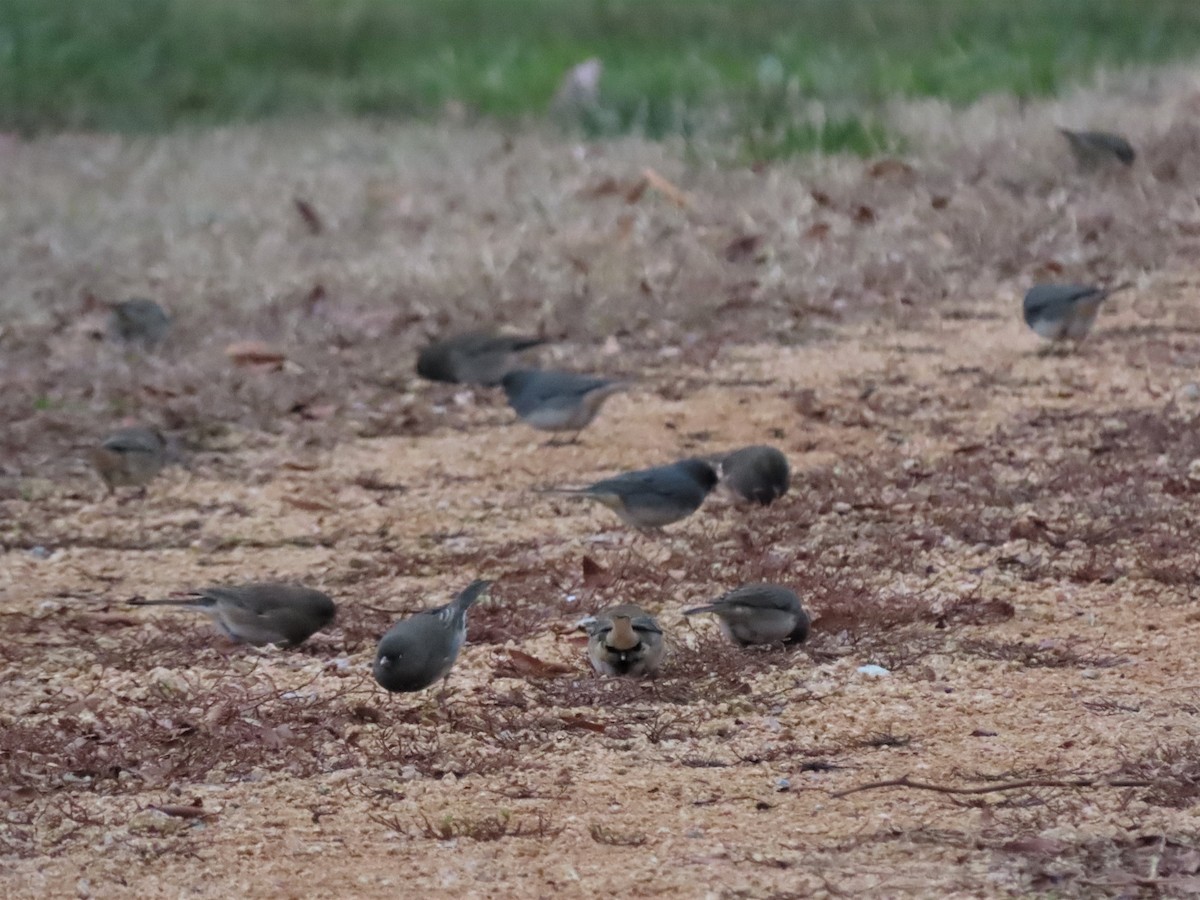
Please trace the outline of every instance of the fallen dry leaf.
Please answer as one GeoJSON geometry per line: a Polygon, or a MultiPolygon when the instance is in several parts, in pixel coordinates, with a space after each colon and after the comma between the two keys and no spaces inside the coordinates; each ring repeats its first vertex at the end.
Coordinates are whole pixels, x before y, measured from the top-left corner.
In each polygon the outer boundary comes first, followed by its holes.
{"type": "Polygon", "coordinates": [[[307,511],[321,511],[330,512],[335,510],[336,506],[332,503],[301,495],[285,495],[283,501],[296,508],[307,511]]]}
{"type": "Polygon", "coordinates": [[[207,818],[215,816],[216,812],[205,810],[198,805],[150,805],[149,808],[157,811],[169,816],[178,818],[193,819],[207,818]]]}
{"type": "Polygon", "coordinates": [[[738,236],[728,244],[723,252],[726,260],[732,263],[739,263],[754,259],[763,239],[760,235],[750,235],[738,236]]]}
{"type": "Polygon", "coordinates": [[[874,178],[898,178],[909,181],[916,173],[914,168],[904,161],[893,158],[886,158],[877,161],[867,168],[867,174],[874,178]]]}
{"type": "Polygon", "coordinates": [[[648,167],[643,170],[643,176],[648,186],[653,188],[677,206],[681,208],[687,208],[691,206],[691,202],[683,191],[658,173],[652,168],[648,167]]]}
{"type": "Polygon", "coordinates": [[[575,672],[572,667],[557,663],[546,661],[514,648],[506,648],[507,659],[501,667],[506,674],[512,673],[519,677],[538,678],[552,678],[575,672]]]}
{"type": "Polygon", "coordinates": [[[310,233],[314,235],[320,234],[323,230],[323,221],[313,205],[308,201],[299,197],[295,197],[293,201],[295,209],[303,221],[310,233]]]}
{"type": "Polygon", "coordinates": [[[257,366],[279,368],[286,362],[286,354],[264,342],[256,340],[249,340],[236,342],[227,346],[225,350],[226,356],[237,365],[246,366],[257,366]]]}

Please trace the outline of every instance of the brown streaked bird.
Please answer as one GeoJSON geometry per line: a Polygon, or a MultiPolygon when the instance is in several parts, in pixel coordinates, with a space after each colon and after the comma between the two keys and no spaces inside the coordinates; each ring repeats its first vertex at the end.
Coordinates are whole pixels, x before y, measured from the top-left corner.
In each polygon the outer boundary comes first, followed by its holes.
{"type": "Polygon", "coordinates": [[[235,641],[254,645],[279,644],[286,647],[297,646],[333,621],[337,609],[332,599],[322,592],[295,584],[264,582],[230,586],[215,586],[192,592],[182,599],[144,600],[137,598],[128,601],[131,605],[144,606],[168,605],[185,607],[208,614],[220,630],[235,641]]]}
{"type": "Polygon", "coordinates": [[[750,584],[736,588],[709,604],[683,611],[688,616],[710,612],[717,616],[720,630],[728,639],[741,646],[777,643],[801,643],[808,638],[811,621],[795,592],[786,587],[773,584],[750,584]]]}
{"type": "Polygon", "coordinates": [[[764,445],[755,445],[745,447],[716,458],[721,482],[734,497],[744,502],[767,506],[785,494],[790,487],[790,468],[786,456],[775,447],[764,445]]]}
{"type": "Polygon", "coordinates": [[[548,339],[540,337],[498,334],[488,330],[474,330],[450,336],[432,343],[419,353],[416,370],[419,376],[433,381],[491,386],[499,384],[505,376],[516,368],[519,352],[547,343],[548,339]]]}
{"type": "Polygon", "coordinates": [[[158,429],[142,426],[120,428],[108,435],[90,454],[92,465],[103,480],[110,494],[117,487],[128,486],[143,486],[153,479],[169,461],[169,450],[167,441],[158,429]]]}
{"type": "Polygon", "coordinates": [[[639,606],[632,604],[622,604],[603,611],[583,625],[589,637],[588,654],[591,665],[598,674],[610,676],[652,676],[658,672],[666,655],[666,648],[661,629],[655,619],[639,606]]]}
{"type": "Polygon", "coordinates": [[[1120,135],[1101,131],[1076,131],[1060,128],[1060,132],[1068,142],[1072,152],[1080,166],[1087,169],[1094,169],[1106,163],[1118,162],[1126,166],[1132,165],[1136,157],[1136,153],[1129,141],[1120,135]]]}

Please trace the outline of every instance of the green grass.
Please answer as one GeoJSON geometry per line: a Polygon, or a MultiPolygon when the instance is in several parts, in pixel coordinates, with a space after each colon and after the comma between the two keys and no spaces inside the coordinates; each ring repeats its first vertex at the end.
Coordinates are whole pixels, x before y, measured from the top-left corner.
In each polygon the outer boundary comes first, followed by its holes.
{"type": "Polygon", "coordinates": [[[870,151],[887,139],[869,117],[870,110],[889,95],[932,95],[963,103],[994,90],[1042,96],[1089,75],[1096,67],[1156,62],[1189,56],[1200,50],[1200,2],[1193,0],[542,0],[0,0],[0,128],[30,132],[85,128],[137,132],[292,115],[436,116],[452,101],[476,115],[508,119],[543,113],[565,70],[591,55],[605,61],[601,106],[583,125],[598,133],[690,134],[718,123],[767,156],[809,149],[870,151]],[[833,117],[819,130],[799,113],[813,98],[826,104],[833,117]]]}

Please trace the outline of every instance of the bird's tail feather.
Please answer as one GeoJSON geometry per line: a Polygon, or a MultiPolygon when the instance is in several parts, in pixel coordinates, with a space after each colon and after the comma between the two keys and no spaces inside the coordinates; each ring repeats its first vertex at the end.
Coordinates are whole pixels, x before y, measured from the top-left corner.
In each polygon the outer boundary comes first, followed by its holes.
{"type": "Polygon", "coordinates": [[[492,582],[487,580],[476,580],[458,594],[452,604],[459,610],[464,612],[491,586],[492,582]]]}

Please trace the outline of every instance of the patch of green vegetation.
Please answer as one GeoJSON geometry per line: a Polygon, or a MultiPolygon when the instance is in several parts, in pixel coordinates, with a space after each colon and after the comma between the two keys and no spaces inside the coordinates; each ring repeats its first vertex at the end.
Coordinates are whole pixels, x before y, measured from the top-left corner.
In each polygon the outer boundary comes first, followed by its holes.
{"type": "Polygon", "coordinates": [[[586,57],[604,61],[599,104],[582,117],[591,133],[689,134],[714,127],[749,137],[747,144],[768,155],[811,150],[868,152],[882,137],[857,114],[896,94],[937,96],[961,103],[993,91],[1046,95],[1102,66],[1157,62],[1189,56],[1200,50],[1200,3],[1190,0],[207,0],[0,0],[0,128],[27,132],[86,128],[137,131],[295,115],[437,116],[452,102],[474,115],[510,119],[543,114],[565,71],[586,57]],[[805,117],[805,103],[815,100],[849,111],[840,124],[819,125],[805,117]]]}

